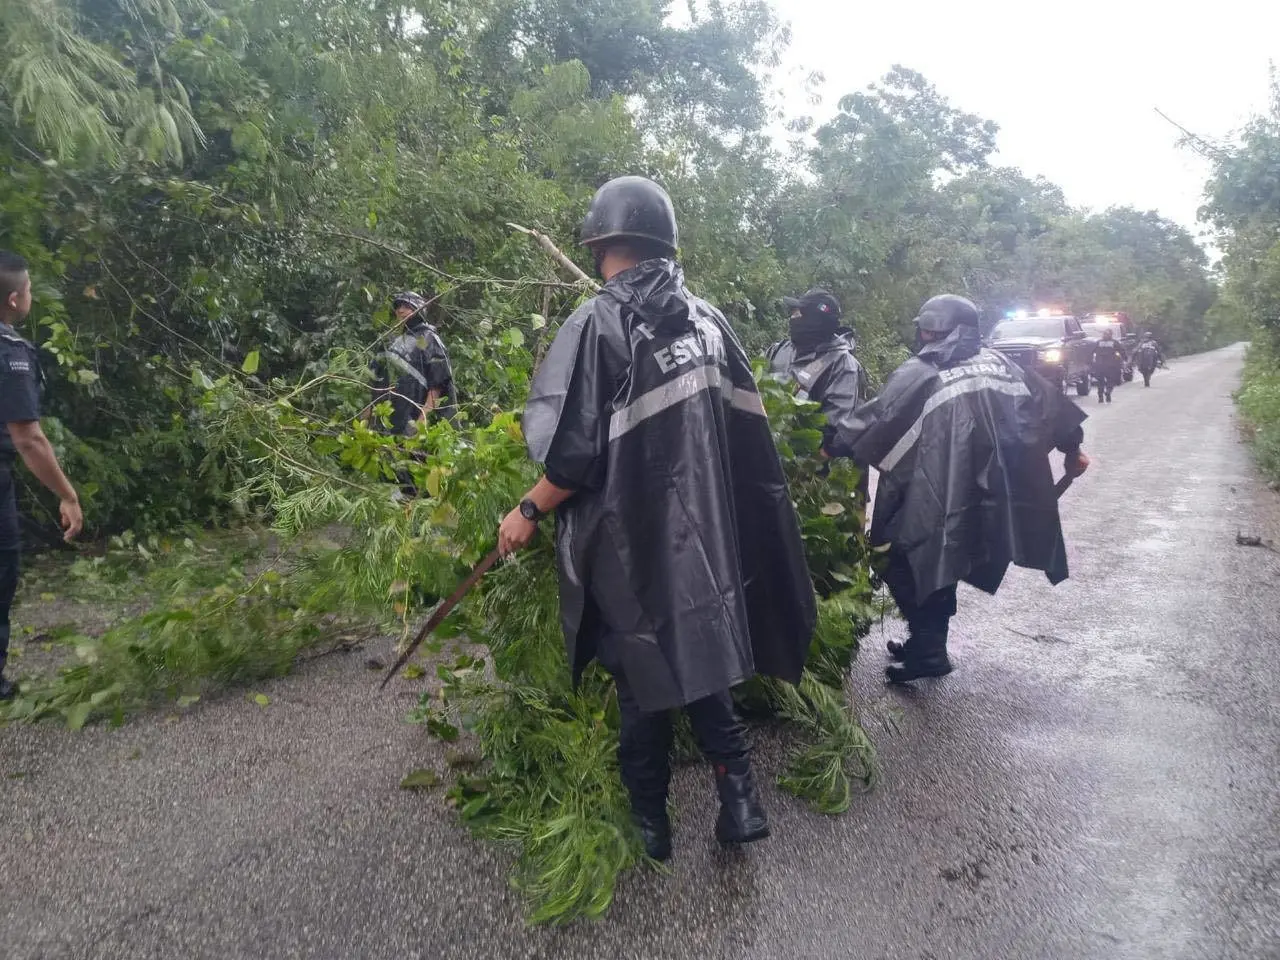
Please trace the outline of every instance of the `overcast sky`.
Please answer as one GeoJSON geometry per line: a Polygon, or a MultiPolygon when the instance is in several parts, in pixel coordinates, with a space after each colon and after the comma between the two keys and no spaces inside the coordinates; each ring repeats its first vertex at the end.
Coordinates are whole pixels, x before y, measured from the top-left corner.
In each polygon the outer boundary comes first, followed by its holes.
{"type": "Polygon", "coordinates": [[[1280,1],[1190,0],[1157,3],[1146,0],[1077,0],[1067,3],[951,0],[772,0],[780,15],[792,25],[793,39],[777,77],[784,87],[788,113],[828,117],[842,95],[867,86],[896,62],[921,72],[954,104],[1000,124],[998,161],[1060,184],[1072,204],[1100,209],[1115,204],[1155,210],[1197,232],[1196,215],[1208,169],[1202,160],[1175,145],[1180,133],[1154,112],[1156,107],[1199,135],[1223,139],[1268,103],[1268,61],[1280,62],[1280,1]],[[806,104],[801,77],[813,69],[826,75],[824,105],[815,109],[806,104]]]}

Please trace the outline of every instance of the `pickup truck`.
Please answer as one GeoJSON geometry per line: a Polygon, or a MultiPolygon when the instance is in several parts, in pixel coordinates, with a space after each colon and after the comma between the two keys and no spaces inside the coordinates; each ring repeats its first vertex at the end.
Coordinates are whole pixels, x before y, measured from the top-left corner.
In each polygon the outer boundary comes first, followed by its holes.
{"type": "Polygon", "coordinates": [[[1061,389],[1074,386],[1079,396],[1087,396],[1089,392],[1092,343],[1088,341],[1079,321],[1075,317],[1062,315],[1004,319],[993,328],[987,339],[988,346],[1001,352],[1025,369],[1033,369],[1061,389]]]}

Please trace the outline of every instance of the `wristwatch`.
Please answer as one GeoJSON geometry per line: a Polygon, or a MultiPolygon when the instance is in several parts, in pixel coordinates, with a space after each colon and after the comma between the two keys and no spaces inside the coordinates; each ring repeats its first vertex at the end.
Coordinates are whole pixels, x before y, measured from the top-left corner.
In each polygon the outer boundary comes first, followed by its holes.
{"type": "Polygon", "coordinates": [[[546,516],[531,499],[526,498],[519,503],[519,511],[524,518],[536,524],[546,516]]]}

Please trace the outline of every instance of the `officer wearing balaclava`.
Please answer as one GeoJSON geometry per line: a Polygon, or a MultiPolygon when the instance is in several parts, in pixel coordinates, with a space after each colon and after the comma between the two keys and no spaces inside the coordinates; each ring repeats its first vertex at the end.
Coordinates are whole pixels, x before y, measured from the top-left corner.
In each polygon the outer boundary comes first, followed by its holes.
{"type": "Polygon", "coordinates": [[[835,434],[835,424],[849,418],[855,409],[866,397],[867,387],[865,371],[855,357],[853,331],[841,323],[842,313],[839,301],[826,290],[815,288],[797,298],[785,297],[782,302],[790,311],[790,337],[772,346],[767,354],[773,376],[793,382],[797,398],[819,403],[828,422],[824,432],[823,450],[831,456],[829,445],[835,434]]]}

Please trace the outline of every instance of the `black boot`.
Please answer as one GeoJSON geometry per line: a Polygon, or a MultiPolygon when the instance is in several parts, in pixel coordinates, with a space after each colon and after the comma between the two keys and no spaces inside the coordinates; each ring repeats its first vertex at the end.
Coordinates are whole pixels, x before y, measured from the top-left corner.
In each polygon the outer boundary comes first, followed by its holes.
{"type": "Polygon", "coordinates": [[[18,686],[0,674],[0,702],[8,701],[14,699],[18,692],[18,686]]]}
{"type": "Polygon", "coordinates": [[[906,649],[906,644],[902,642],[891,640],[886,643],[887,651],[892,659],[899,661],[904,660],[906,649]]]}
{"type": "Polygon", "coordinates": [[[947,643],[950,623],[945,620],[939,625],[920,626],[912,630],[909,645],[900,645],[900,663],[886,667],[886,678],[893,683],[903,683],[923,678],[944,676],[952,671],[953,667],[947,654],[947,643]]]}
{"type": "Polygon", "coordinates": [[[942,677],[952,672],[953,667],[946,652],[925,657],[905,660],[901,663],[888,666],[885,671],[887,680],[892,683],[907,683],[918,679],[942,677]]]}
{"type": "Polygon", "coordinates": [[[633,818],[641,834],[646,855],[657,861],[667,861],[672,855],[671,839],[671,827],[669,818],[665,812],[657,815],[647,815],[633,812],[633,818]]]}
{"type": "Polygon", "coordinates": [[[742,844],[766,838],[771,834],[766,813],[756,793],[749,762],[744,760],[730,765],[717,764],[715,769],[717,790],[721,801],[721,806],[716,826],[716,839],[723,844],[742,844]]]}

